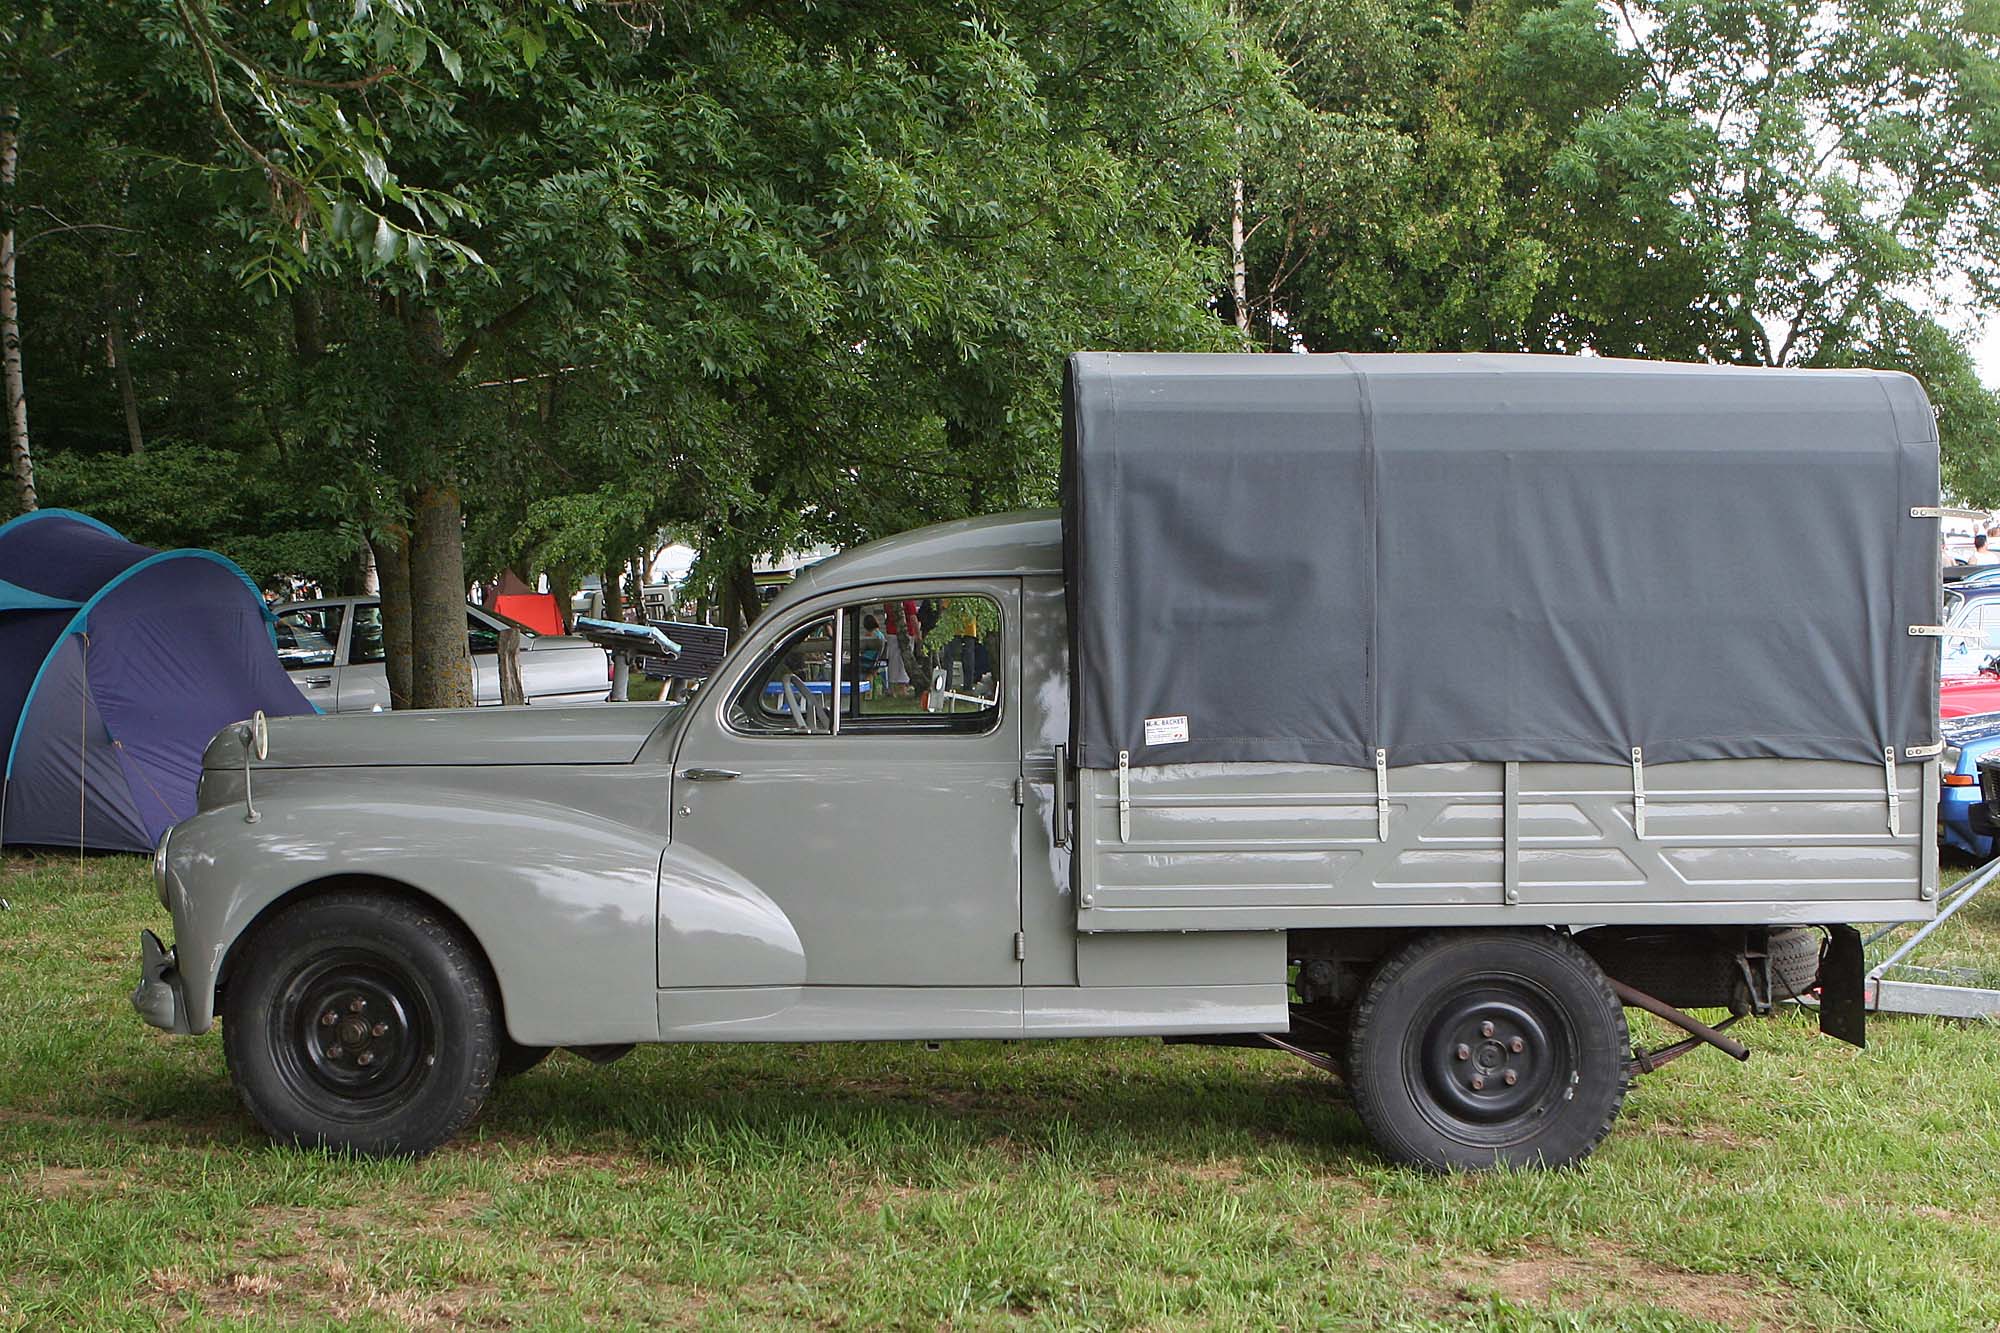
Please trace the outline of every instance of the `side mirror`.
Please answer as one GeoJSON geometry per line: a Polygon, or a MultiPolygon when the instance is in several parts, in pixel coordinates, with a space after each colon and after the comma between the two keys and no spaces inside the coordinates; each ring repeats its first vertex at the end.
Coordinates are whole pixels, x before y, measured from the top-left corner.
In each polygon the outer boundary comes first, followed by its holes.
{"type": "Polygon", "coordinates": [[[942,666],[933,671],[930,690],[926,694],[924,704],[927,713],[938,713],[941,709],[948,686],[947,672],[942,666]]]}

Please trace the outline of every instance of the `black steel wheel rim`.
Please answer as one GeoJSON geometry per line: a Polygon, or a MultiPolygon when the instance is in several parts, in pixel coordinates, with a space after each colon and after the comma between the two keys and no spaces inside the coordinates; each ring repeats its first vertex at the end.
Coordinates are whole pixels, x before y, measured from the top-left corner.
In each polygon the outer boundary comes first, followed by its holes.
{"type": "Polygon", "coordinates": [[[1474,1148],[1504,1148],[1531,1138],[1547,1118],[1572,1096],[1580,1065],[1579,1043],[1565,1006],[1545,987],[1527,976],[1498,972],[1475,976],[1425,1005],[1409,1028],[1402,1061],[1406,1089],[1418,1111],[1437,1132],[1474,1148]]]}
{"type": "Polygon", "coordinates": [[[358,1121],[373,1119],[405,1105],[416,1095],[436,1058],[439,1026],[435,1001],[421,979],[399,960],[369,950],[350,948],[319,955],[292,974],[272,1009],[270,1034],[279,1074],[290,1092],[331,1118],[358,1121]]]}

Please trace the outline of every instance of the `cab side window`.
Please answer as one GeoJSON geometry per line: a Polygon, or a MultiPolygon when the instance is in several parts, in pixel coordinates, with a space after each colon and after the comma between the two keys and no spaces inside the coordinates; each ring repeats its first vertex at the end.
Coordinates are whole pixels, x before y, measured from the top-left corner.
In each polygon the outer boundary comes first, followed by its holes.
{"type": "Polygon", "coordinates": [[[860,682],[859,689],[842,691],[842,732],[982,734],[997,725],[1001,707],[1002,626],[999,606],[986,596],[916,597],[869,602],[844,609],[843,649],[847,662],[842,677],[860,682]]]}
{"type": "Polygon", "coordinates": [[[833,676],[833,617],[823,615],[789,634],[746,678],[731,701],[728,714],[732,728],[753,734],[770,733],[832,732],[830,704],[833,676]]]}
{"type": "Polygon", "coordinates": [[[912,597],[859,602],[815,619],[791,633],[746,677],[727,708],[731,728],[752,734],[942,735],[987,733],[998,725],[1002,706],[1003,629],[999,605],[982,595],[912,597]]]}

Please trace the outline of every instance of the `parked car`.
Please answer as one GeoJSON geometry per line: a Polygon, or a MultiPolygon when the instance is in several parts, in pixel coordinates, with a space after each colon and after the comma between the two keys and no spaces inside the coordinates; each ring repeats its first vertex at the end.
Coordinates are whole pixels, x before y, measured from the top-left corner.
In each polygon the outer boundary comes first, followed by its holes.
{"type": "MultiPolygon", "coordinates": [[[[370,596],[288,603],[275,609],[279,657],[305,696],[324,713],[386,711],[390,705],[383,646],[379,599],[370,596]]],[[[608,658],[604,650],[575,637],[544,635],[493,613],[467,605],[467,622],[477,704],[499,705],[498,637],[506,627],[521,631],[520,665],[524,691],[530,703],[579,703],[603,701],[608,695],[608,658]]]]}
{"type": "Polygon", "coordinates": [[[1988,568],[2000,574],[2000,566],[1982,567],[1980,574],[1945,586],[1943,594],[1944,624],[1946,631],[1940,656],[1940,675],[1945,677],[1976,672],[1982,664],[2000,654],[2000,579],[1985,572],[1988,568]]]}
{"type": "Polygon", "coordinates": [[[1939,683],[1940,717],[1946,720],[2000,712],[2000,671],[1982,668],[1966,674],[1944,676],[1939,683]]]}
{"type": "Polygon", "coordinates": [[[2000,713],[1991,713],[1948,719],[1942,723],[1942,734],[1946,744],[1940,762],[1939,844],[1982,862],[1991,859],[1999,849],[1990,829],[1982,829],[1974,816],[1981,801],[1979,774],[1981,761],[2000,753],[2000,713]]]}
{"type": "Polygon", "coordinates": [[[373,1153],[426,1153],[465,1128],[501,1078],[563,1045],[608,1060],[633,1043],[1141,1036],[1273,1046],[1345,1078],[1363,1123],[1389,1157],[1438,1169],[1570,1164],[1608,1133],[1633,1078],[1706,1043],[1747,1059],[1748,1050],[1682,1008],[1762,1012],[1817,985],[1822,1028],[1859,1043],[1866,1015],[1859,922],[1934,918],[1939,876],[1924,804],[1940,748],[1929,683],[1936,640],[1906,633],[1935,614],[1936,587],[1920,569],[1937,536],[1910,511],[1938,503],[1935,418],[1908,377],[1492,356],[1278,357],[1080,357],[1071,363],[1065,512],[964,519],[853,549],[798,575],[688,704],[282,719],[227,728],[204,754],[199,811],[160,843],[154,873],[177,943],[143,935],[137,1012],[169,1032],[221,1030],[228,1071],[253,1118],[278,1140],[373,1153]],[[940,648],[929,691],[862,690],[871,621],[914,599],[940,648]],[[1854,515],[1851,562],[1811,566],[1797,611],[1779,623],[1741,572],[1820,528],[1828,511],[1854,515]],[[1375,534],[1426,531],[1439,508],[1474,519],[1481,578],[1440,594],[1432,569],[1465,570],[1462,555],[1375,534]],[[1605,553],[1631,548],[1651,596],[1594,596],[1605,553]],[[1686,1041],[1636,1051],[1625,1005],[1679,1025],[1686,1041]],[[1854,645],[1807,679],[1786,670],[1801,639],[1854,645]],[[1441,596],[1459,651],[1437,655],[1429,610],[1441,596]],[[1761,521],[1688,523],[1720,498],[1761,521]],[[1885,605],[1855,573],[1900,570],[1885,605]]]}

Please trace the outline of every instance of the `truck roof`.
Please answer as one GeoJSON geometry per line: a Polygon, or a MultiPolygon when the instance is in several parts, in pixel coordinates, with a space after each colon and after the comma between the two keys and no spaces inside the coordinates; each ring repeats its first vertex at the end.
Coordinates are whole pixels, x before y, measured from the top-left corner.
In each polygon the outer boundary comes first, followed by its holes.
{"type": "Polygon", "coordinates": [[[944,522],[858,546],[802,571],[782,599],[787,604],[797,598],[844,587],[895,579],[987,576],[1060,575],[1062,567],[1062,540],[1059,513],[1054,510],[1027,510],[944,522]]]}

